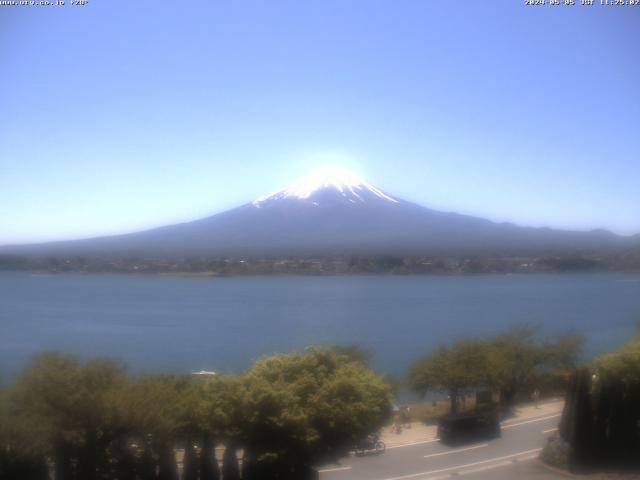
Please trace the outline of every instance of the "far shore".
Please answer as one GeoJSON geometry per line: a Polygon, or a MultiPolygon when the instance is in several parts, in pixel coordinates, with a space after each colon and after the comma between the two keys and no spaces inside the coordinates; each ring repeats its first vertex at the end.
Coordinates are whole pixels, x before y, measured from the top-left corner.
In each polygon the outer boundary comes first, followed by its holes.
{"type": "Polygon", "coordinates": [[[387,255],[369,256],[303,257],[269,257],[265,258],[241,257],[153,258],[124,257],[120,258],[71,256],[47,257],[27,257],[0,255],[0,271],[25,271],[40,274],[75,273],[108,273],[187,277],[270,276],[334,276],[357,275],[424,275],[443,276],[493,274],[498,275],[537,273],[640,273],[640,256],[619,255],[565,254],[494,256],[471,255],[452,257],[436,255],[397,256],[387,255]]]}
{"type": "Polygon", "coordinates": [[[610,273],[629,274],[640,274],[640,269],[616,270],[570,270],[520,271],[507,272],[501,271],[475,272],[405,272],[387,271],[365,272],[320,272],[316,271],[302,272],[228,272],[206,271],[196,272],[182,271],[166,272],[115,270],[22,270],[0,269],[1,272],[27,273],[40,276],[48,276],[69,274],[76,275],[123,275],[145,277],[199,278],[266,277],[347,277],[380,276],[392,276],[449,277],[509,276],[514,275],[521,276],[547,274],[606,274],[610,273]]]}

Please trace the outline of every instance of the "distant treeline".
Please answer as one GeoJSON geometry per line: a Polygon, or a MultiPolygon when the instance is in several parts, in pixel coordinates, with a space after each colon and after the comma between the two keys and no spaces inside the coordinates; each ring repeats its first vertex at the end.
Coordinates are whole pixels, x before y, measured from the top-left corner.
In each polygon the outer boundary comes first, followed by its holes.
{"type": "Polygon", "coordinates": [[[67,272],[173,274],[222,276],[227,275],[335,275],[358,274],[487,274],[541,272],[640,271],[640,251],[632,251],[622,254],[600,255],[551,255],[534,257],[482,256],[454,257],[404,256],[359,256],[312,258],[219,258],[202,257],[181,259],[132,257],[115,258],[68,256],[31,257],[15,255],[0,255],[0,270],[19,270],[55,273],[67,272]]]}

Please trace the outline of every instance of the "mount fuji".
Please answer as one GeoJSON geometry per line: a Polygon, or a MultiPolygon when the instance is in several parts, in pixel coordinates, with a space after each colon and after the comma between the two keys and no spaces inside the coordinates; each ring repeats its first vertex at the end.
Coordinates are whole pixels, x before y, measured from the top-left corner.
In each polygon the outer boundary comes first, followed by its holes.
{"type": "Polygon", "coordinates": [[[370,184],[347,170],[337,167],[326,167],[315,171],[280,190],[233,209],[199,220],[129,234],[80,240],[8,247],[0,249],[5,253],[41,255],[72,255],[164,257],[223,256],[260,256],[264,257],[358,255],[457,255],[467,254],[526,255],[548,253],[572,253],[614,250],[640,244],[640,238],[619,236],[605,230],[575,231],[522,227],[507,223],[497,223],[477,217],[433,210],[398,198],[370,184]]]}
{"type": "Polygon", "coordinates": [[[347,170],[339,167],[323,167],[300,179],[283,189],[255,200],[252,204],[259,208],[275,205],[282,201],[307,202],[316,207],[339,203],[363,204],[383,201],[397,204],[401,202],[383,192],[347,170]]]}

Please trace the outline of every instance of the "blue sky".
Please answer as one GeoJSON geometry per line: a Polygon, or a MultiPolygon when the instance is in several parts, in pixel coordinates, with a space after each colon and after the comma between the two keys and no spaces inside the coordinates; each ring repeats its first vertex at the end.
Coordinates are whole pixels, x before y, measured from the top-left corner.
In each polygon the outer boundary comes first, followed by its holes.
{"type": "Polygon", "coordinates": [[[451,2],[353,0],[168,2],[92,0],[84,7],[0,7],[0,243],[28,242],[126,232],[200,217],[225,210],[283,186],[321,163],[341,163],[390,193],[431,207],[522,224],[585,229],[604,227],[623,234],[640,233],[640,7],[525,7],[521,1],[451,2]]]}

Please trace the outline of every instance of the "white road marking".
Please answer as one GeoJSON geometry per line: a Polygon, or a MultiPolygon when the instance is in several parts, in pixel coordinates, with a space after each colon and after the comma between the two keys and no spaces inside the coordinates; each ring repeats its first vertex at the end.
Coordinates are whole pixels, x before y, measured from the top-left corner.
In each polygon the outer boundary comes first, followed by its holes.
{"type": "Polygon", "coordinates": [[[489,459],[466,464],[449,467],[441,469],[394,477],[389,477],[382,480],[401,480],[426,476],[453,470],[466,468],[469,467],[507,459],[516,457],[541,451],[541,447],[536,449],[528,450],[504,456],[496,457],[489,459]]]}
{"type": "Polygon", "coordinates": [[[554,411],[539,415],[535,416],[525,416],[520,418],[516,416],[516,417],[510,419],[504,420],[499,423],[503,424],[508,424],[511,422],[517,422],[521,420],[523,421],[534,420],[540,420],[542,419],[560,415],[562,414],[562,410],[558,411],[554,411]]]}
{"type": "MultiPolygon", "coordinates": [[[[465,470],[456,473],[459,475],[464,475],[476,473],[501,467],[513,465],[513,460],[509,461],[505,461],[494,464],[478,467],[473,469],[465,470]]],[[[517,458],[518,461],[526,461],[535,459],[538,456],[534,454],[535,455],[529,455],[517,458]]],[[[433,480],[433,478],[429,479],[433,480]]]]}
{"type": "Polygon", "coordinates": [[[343,467],[339,467],[323,469],[317,470],[318,473],[326,473],[331,472],[344,471],[352,469],[352,467],[350,466],[345,466],[343,467]]]}
{"type": "Polygon", "coordinates": [[[548,430],[543,430],[542,433],[548,433],[558,430],[558,427],[554,427],[556,428],[546,429],[548,430]]]}
{"type": "Polygon", "coordinates": [[[432,454],[423,456],[425,457],[423,458],[429,458],[434,457],[451,454],[467,451],[486,447],[488,446],[488,443],[484,443],[486,444],[482,444],[469,447],[456,449],[448,451],[432,454]]]}
{"type": "Polygon", "coordinates": [[[477,473],[502,467],[513,465],[513,462],[509,460],[504,461],[467,470],[463,470],[455,473],[457,475],[466,475],[470,474],[477,473]]]}
{"type": "Polygon", "coordinates": [[[502,428],[509,428],[521,425],[537,422],[561,416],[560,412],[557,414],[551,415],[526,421],[521,422],[513,424],[506,425],[502,425],[502,428]]]}
{"type": "Polygon", "coordinates": [[[437,438],[430,440],[418,441],[400,444],[394,445],[390,445],[386,446],[386,450],[391,449],[404,447],[423,444],[432,443],[436,442],[440,440],[439,438],[437,438]]]}

